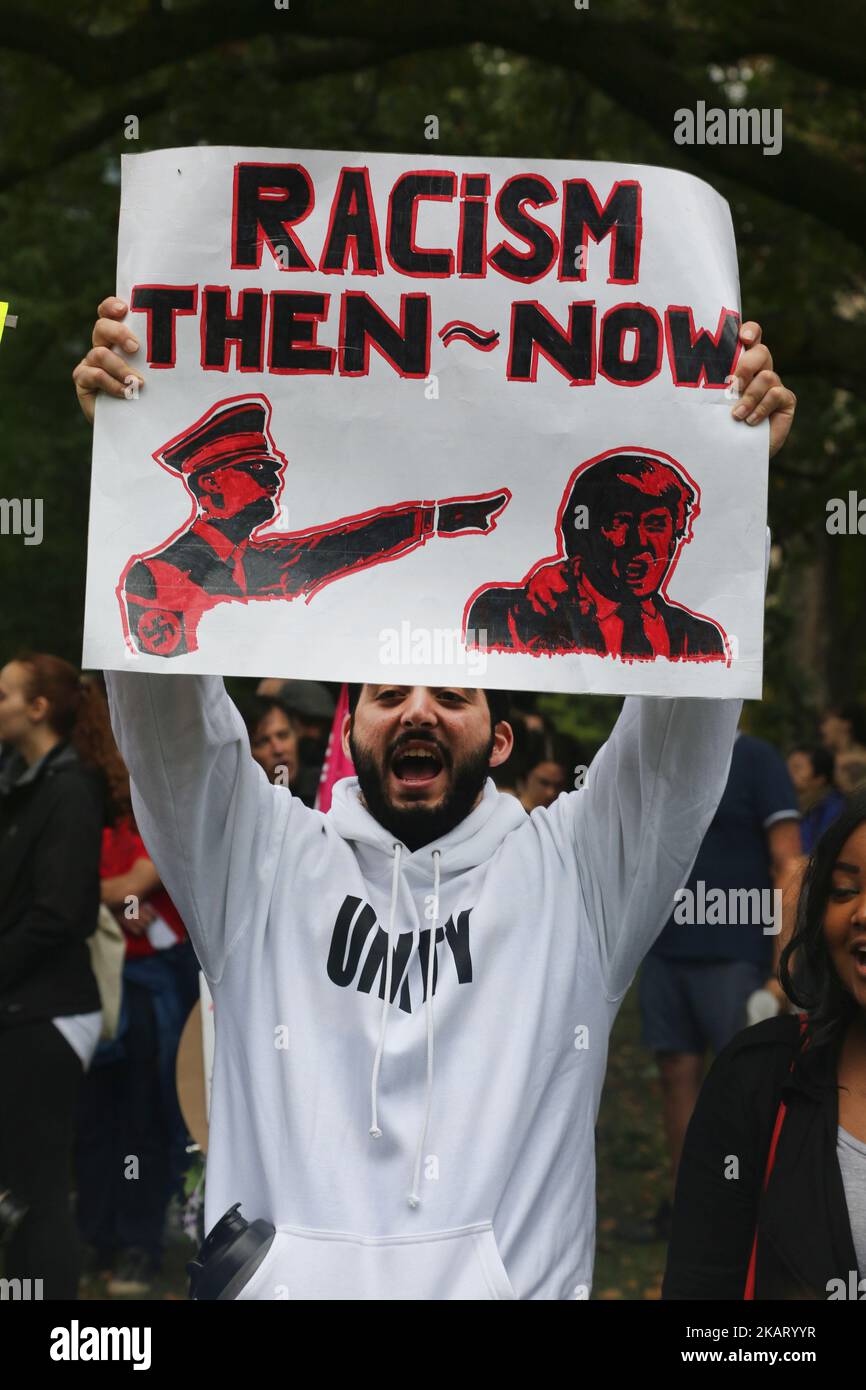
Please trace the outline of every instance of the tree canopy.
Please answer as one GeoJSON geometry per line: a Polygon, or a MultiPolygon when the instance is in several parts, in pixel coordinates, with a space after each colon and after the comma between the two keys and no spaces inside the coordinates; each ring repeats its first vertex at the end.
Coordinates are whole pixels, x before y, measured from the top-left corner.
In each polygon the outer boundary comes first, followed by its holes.
{"type": "MultiPolygon", "coordinates": [[[[709,181],[731,204],[738,244],[744,315],[761,321],[779,373],[800,399],[794,434],[771,468],[770,517],[777,549],[767,616],[765,704],[752,710],[752,724],[786,738],[807,728],[815,705],[863,692],[866,654],[858,640],[863,610],[866,537],[827,534],[827,501],[866,486],[863,438],[866,425],[864,92],[866,16],[855,0],[839,0],[807,24],[789,3],[731,3],[712,9],[689,0],[592,0],[584,10],[563,0],[438,0],[436,5],[359,0],[245,0],[155,0],[118,6],[71,1],[55,17],[36,4],[5,7],[0,16],[0,256],[0,294],[19,321],[0,341],[0,406],[3,424],[3,496],[44,498],[44,541],[35,547],[12,535],[0,536],[1,634],[4,658],[21,645],[35,645],[80,660],[91,436],[76,407],[69,373],[87,349],[96,303],[114,288],[120,155],[196,143],[618,160],[680,168],[709,181]],[[709,106],[780,109],[784,144],[776,156],[749,145],[677,145],[673,114],[702,100],[709,106]],[[424,137],[427,116],[438,117],[438,140],[424,137]],[[126,139],[130,114],[138,117],[138,140],[126,139]]],[[[574,732],[591,737],[605,722],[606,702],[578,701],[569,716],[574,732]]]]}

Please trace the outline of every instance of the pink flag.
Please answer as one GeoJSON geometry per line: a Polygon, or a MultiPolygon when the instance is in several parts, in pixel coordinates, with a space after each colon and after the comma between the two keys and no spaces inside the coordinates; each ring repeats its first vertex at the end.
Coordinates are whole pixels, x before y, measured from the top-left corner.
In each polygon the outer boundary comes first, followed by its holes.
{"type": "Polygon", "coordinates": [[[342,778],[354,776],[355,770],[352,761],[344,754],[341,741],[342,726],[345,717],[348,713],[348,686],[344,683],[341,688],[333,721],[315,802],[316,809],[326,812],[330,809],[334,784],[342,778]]]}

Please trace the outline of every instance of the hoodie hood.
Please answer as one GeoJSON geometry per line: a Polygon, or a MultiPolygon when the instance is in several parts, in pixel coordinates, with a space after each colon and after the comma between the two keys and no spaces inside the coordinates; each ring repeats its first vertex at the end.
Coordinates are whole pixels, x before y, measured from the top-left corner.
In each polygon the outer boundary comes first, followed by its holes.
{"type": "MultiPolygon", "coordinates": [[[[526,823],[527,814],[517,798],[499,792],[492,780],[487,778],[480,802],[461,822],[445,835],[412,852],[402,845],[401,858],[404,870],[433,877],[433,851],[440,851],[442,873],[450,876],[476,867],[488,861],[509,833],[526,823]]],[[[363,858],[382,865],[382,854],[390,861],[393,857],[396,838],[373,817],[362,802],[358,778],[345,778],[335,784],[328,820],[342,838],[357,845],[363,858]],[[363,856],[364,848],[372,853],[363,856]]]]}
{"type": "MultiPolygon", "coordinates": [[[[369,1136],[376,1141],[384,1135],[378,1107],[379,1079],[384,1060],[391,1003],[395,940],[400,931],[399,914],[401,880],[410,892],[421,883],[433,885],[429,928],[424,995],[427,1051],[425,1095],[422,1118],[417,1138],[408,1202],[415,1209],[420,1203],[420,1174],[430,1118],[434,1077],[434,1001],[433,970],[436,935],[440,920],[439,894],[442,878],[452,878],[490,860],[510,832],[526,824],[527,814],[516,798],[499,793],[491,778],[487,778],[479,804],[456,826],[445,835],[412,852],[372,816],[362,802],[358,778],[346,778],[336,783],[327,819],[343,839],[353,844],[365,879],[374,879],[390,874],[387,965],[377,1043],[372,1065],[369,1136]]],[[[413,911],[413,949],[420,950],[421,929],[413,911]]]]}

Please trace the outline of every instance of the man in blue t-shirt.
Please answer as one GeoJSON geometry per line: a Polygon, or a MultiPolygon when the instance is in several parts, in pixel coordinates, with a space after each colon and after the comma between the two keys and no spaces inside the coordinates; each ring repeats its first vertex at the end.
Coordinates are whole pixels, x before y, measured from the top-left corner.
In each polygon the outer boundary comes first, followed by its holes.
{"type": "MultiPolygon", "coordinates": [[[[700,1090],[707,1048],[717,1054],[746,1023],[746,1002],[754,991],[767,986],[782,1000],[781,988],[773,976],[774,889],[782,889],[801,851],[796,795],[783,758],[765,741],[738,732],[727,786],[684,890],[678,896],[673,913],[644,962],[638,984],[643,1043],[656,1053],[662,1087],[664,1114],[674,1185],[685,1133],[700,1090]]],[[[663,1201],[653,1224],[653,1237],[668,1238],[671,1206],[663,1201]]]]}
{"type": "Polygon", "coordinates": [[[811,854],[819,838],[845,807],[845,799],[834,783],[834,754],[826,747],[799,745],[792,750],[787,759],[787,766],[798,797],[801,819],[800,828],[803,852],[807,855],[811,854]]]}

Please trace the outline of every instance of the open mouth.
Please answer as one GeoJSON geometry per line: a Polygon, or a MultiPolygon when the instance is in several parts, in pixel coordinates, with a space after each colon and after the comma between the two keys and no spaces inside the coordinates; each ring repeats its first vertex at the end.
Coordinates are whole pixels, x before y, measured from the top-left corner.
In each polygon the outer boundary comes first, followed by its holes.
{"type": "Polygon", "coordinates": [[[862,943],[852,948],[852,953],[854,957],[856,972],[866,980],[866,943],[862,943]]]}
{"type": "Polygon", "coordinates": [[[649,563],[646,559],[636,558],[627,563],[624,568],[624,574],[628,583],[635,584],[642,582],[645,578],[650,567],[649,563]]]}
{"type": "Polygon", "coordinates": [[[433,783],[439,775],[444,772],[444,761],[438,749],[432,743],[406,745],[398,751],[392,760],[391,767],[392,772],[397,781],[407,786],[420,786],[433,783]]]}

